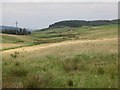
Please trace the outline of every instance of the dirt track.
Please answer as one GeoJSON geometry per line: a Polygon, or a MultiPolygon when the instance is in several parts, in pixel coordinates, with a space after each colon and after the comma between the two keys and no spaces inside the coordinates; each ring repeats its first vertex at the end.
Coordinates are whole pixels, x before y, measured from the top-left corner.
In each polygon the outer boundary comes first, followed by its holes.
{"type": "Polygon", "coordinates": [[[61,42],[48,44],[37,45],[33,46],[24,47],[13,49],[2,51],[3,54],[6,53],[19,52],[17,51],[21,52],[25,51],[24,50],[29,52],[32,51],[40,49],[53,47],[67,44],[73,44],[71,43],[75,44],[73,43],[79,43],[92,42],[106,41],[115,40],[117,40],[117,38],[110,38],[108,39],[103,39],[89,40],[74,40],[61,42]]]}

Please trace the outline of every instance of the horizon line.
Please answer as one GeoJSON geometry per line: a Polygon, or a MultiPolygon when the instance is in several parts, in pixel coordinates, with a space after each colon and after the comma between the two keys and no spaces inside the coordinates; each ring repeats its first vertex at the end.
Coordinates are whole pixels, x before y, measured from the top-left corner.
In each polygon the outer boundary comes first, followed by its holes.
{"type": "MultiPolygon", "coordinates": [[[[53,24],[64,21],[91,21],[89,22],[96,21],[109,21],[118,20],[120,18],[115,18],[117,19],[100,19],[90,20],[78,19],[72,19],[60,20],[54,22],[53,24]]],[[[38,29],[42,29],[50,27],[48,26],[49,27],[36,28],[28,28],[33,30],[38,29]]],[[[3,25],[0,24],[0,26],[7,26],[16,27],[12,25],[5,25],[1,24],[3,25]]],[[[17,26],[20,28],[25,28],[27,27],[17,26]]],[[[51,24],[50,23],[50,25],[51,25],[51,24]]]]}

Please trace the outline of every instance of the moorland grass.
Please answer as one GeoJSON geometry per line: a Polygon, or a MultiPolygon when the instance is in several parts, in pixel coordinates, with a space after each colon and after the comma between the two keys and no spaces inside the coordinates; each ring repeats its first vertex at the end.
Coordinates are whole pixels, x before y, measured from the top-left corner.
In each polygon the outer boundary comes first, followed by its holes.
{"type": "Polygon", "coordinates": [[[50,47],[38,50],[31,52],[27,52],[26,50],[22,50],[24,51],[18,53],[16,58],[11,57],[11,53],[15,54],[15,52],[7,53],[3,55],[3,87],[23,87],[34,88],[47,87],[51,88],[60,87],[66,87],[66,88],[70,87],[74,87],[85,88],[83,87],[92,88],[99,88],[103,87],[104,88],[114,88],[118,87],[118,53],[117,40],[112,40],[108,41],[91,42],[81,43],[77,43],[65,44],[63,45],[50,47]]]}
{"type": "MultiPolygon", "coordinates": [[[[28,52],[28,51],[24,49],[21,52],[17,51],[18,52],[3,53],[2,60],[2,65],[3,69],[2,72],[3,88],[40,88],[44,87],[55,88],[55,87],[66,88],[76,87],[81,88],[114,88],[118,87],[118,44],[117,39],[113,40],[106,41],[88,42],[83,42],[85,43],[78,42],[62,44],[57,46],[48,47],[41,49],[31,51],[33,52],[28,52]]],[[[32,46],[45,43],[54,43],[69,40],[84,40],[108,38],[117,38],[117,25],[103,25],[101,26],[94,27],[88,26],[81,27],[75,28],[66,27],[60,28],[52,28],[48,29],[50,30],[33,32],[32,34],[28,36],[14,35],[3,35],[3,43],[8,43],[22,44],[22,46],[32,46]]],[[[19,47],[14,47],[12,46],[8,48],[7,47],[3,49],[6,50],[18,48],[21,48],[19,47]]]]}
{"type": "Polygon", "coordinates": [[[95,39],[108,38],[112,38],[117,37],[117,32],[118,32],[117,30],[118,26],[114,24],[115,25],[110,24],[112,25],[108,25],[96,26],[97,27],[91,26],[86,26],[74,28],[69,27],[55,28],[49,28],[48,30],[42,31],[36,31],[31,33],[33,34],[29,35],[13,35],[5,34],[1,35],[2,37],[2,43],[4,43],[8,44],[8,47],[4,47],[4,45],[2,50],[7,50],[11,49],[18,48],[22,47],[35,45],[42,44],[53,43],[69,40],[78,40],[95,39]],[[10,44],[17,44],[14,46],[10,44]],[[16,45],[19,44],[18,45],[17,47],[16,45]],[[20,47],[19,46],[20,44],[20,47]]]}

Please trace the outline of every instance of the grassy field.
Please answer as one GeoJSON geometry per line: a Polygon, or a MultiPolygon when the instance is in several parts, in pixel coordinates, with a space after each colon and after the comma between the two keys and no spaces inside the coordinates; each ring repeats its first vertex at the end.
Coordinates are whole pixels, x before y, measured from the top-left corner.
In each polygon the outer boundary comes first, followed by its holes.
{"type": "Polygon", "coordinates": [[[6,34],[0,35],[2,37],[2,41],[4,45],[3,44],[3,49],[1,50],[7,50],[9,49],[22,47],[29,46],[37,45],[41,44],[50,43],[60,42],[68,40],[85,40],[90,39],[88,40],[93,39],[91,40],[95,39],[110,38],[118,37],[117,36],[117,30],[118,26],[116,25],[106,25],[102,26],[96,26],[98,27],[90,26],[86,26],[75,28],[66,27],[60,28],[50,28],[49,30],[33,32],[32,35],[21,35],[15,36],[17,35],[10,35],[6,34]]]}
{"type": "Polygon", "coordinates": [[[3,76],[2,81],[3,79],[3,87],[6,88],[14,87],[14,88],[18,87],[23,88],[33,88],[48,87],[53,88],[58,87],[62,88],[64,87],[68,88],[74,87],[85,88],[117,88],[118,86],[118,54],[117,25],[108,25],[104,26],[90,27],[87,26],[75,28],[66,27],[62,28],[52,28],[48,30],[44,31],[33,32],[32,35],[25,36],[7,35],[2,35],[3,37],[3,45],[6,44],[6,46],[3,46],[2,57],[3,58],[2,62],[3,68],[2,72],[3,76]],[[19,47],[15,45],[20,45],[19,47]],[[16,49],[11,49],[14,48],[16,49]]]}

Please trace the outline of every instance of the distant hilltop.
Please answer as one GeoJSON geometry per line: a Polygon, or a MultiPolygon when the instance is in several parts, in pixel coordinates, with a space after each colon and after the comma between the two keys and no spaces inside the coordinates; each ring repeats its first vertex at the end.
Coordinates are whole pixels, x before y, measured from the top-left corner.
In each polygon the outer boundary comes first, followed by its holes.
{"type": "Polygon", "coordinates": [[[31,34],[31,29],[23,28],[10,26],[0,26],[0,33],[13,34],[17,35],[15,34],[19,35],[22,35],[31,34]]]}
{"type": "Polygon", "coordinates": [[[58,27],[56,28],[60,27],[64,27],[65,26],[70,27],[74,27],[87,26],[96,26],[105,25],[114,24],[118,24],[118,19],[114,19],[116,20],[98,20],[92,21],[78,20],[70,20],[60,21],[50,25],[49,24],[49,28],[51,28],[58,27]]]}

